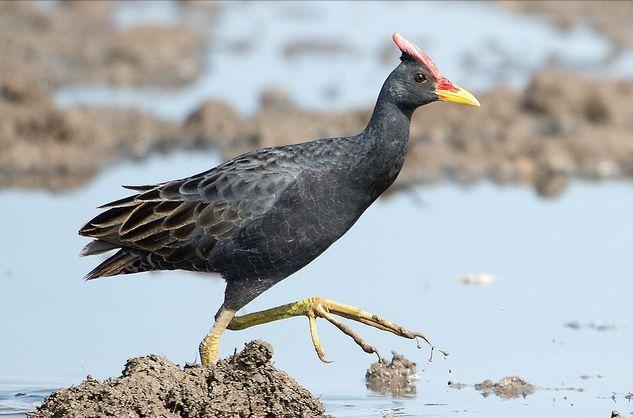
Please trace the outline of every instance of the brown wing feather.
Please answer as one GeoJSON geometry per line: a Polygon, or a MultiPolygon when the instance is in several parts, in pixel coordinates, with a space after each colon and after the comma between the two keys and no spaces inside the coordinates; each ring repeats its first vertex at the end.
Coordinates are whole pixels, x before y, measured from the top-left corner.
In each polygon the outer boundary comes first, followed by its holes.
{"type": "MultiPolygon", "coordinates": [[[[142,255],[143,263],[132,263],[129,258],[123,264],[119,253],[117,263],[109,265],[125,265],[127,273],[132,267],[137,270],[178,268],[192,270],[204,270],[210,252],[218,242],[228,238],[241,228],[264,214],[283,190],[296,179],[300,171],[299,167],[280,167],[268,154],[260,152],[245,155],[199,175],[150,186],[123,186],[138,193],[101,206],[106,210],[87,223],[79,233],[129,250],[142,255]]],[[[107,273],[113,273],[112,267],[107,273]]]]}

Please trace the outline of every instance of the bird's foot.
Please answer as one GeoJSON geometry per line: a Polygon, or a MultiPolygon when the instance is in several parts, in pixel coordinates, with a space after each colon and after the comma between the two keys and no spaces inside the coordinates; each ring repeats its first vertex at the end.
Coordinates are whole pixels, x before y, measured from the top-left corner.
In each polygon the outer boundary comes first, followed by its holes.
{"type": "Polygon", "coordinates": [[[209,333],[202,341],[199,346],[199,351],[201,363],[204,366],[209,365],[214,363],[217,359],[219,348],[219,337],[209,333]]]}
{"type": "Polygon", "coordinates": [[[233,318],[236,312],[234,311],[223,307],[218,313],[214,325],[199,345],[199,351],[201,363],[204,366],[216,363],[219,350],[219,342],[224,331],[229,323],[233,318]]]}
{"type": "MultiPolygon", "coordinates": [[[[274,308],[233,318],[226,328],[233,330],[241,330],[254,326],[296,316],[306,316],[309,321],[310,334],[314,348],[320,360],[324,362],[329,362],[325,356],[325,352],[320,342],[316,327],[316,317],[325,319],[351,338],[367,353],[375,353],[382,362],[382,358],[376,348],[368,344],[347,326],[334,316],[338,316],[352,320],[386,331],[391,332],[401,337],[418,340],[423,339],[431,348],[431,355],[435,348],[426,336],[420,333],[412,332],[400,326],[373,314],[364,311],[358,308],[318,297],[306,299],[274,308]]],[[[439,350],[443,355],[448,356],[447,352],[439,350]]]]}

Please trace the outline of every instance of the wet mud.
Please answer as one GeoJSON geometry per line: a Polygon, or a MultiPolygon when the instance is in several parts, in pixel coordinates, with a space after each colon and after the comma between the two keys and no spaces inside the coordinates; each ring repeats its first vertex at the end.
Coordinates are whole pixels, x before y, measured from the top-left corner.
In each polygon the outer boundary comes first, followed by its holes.
{"type": "MultiPolygon", "coordinates": [[[[295,143],[319,138],[352,135],[364,129],[372,108],[317,112],[294,105],[290,95],[279,89],[263,92],[259,109],[249,117],[241,117],[227,102],[205,101],[182,123],[167,122],[136,109],[92,107],[57,108],[53,102],[52,91],[62,85],[90,83],[145,85],[164,87],[186,85],[200,75],[205,38],[191,16],[217,14],[219,7],[197,2],[184,2],[180,10],[182,24],[120,28],[114,24],[114,2],[91,3],[68,1],[43,6],[27,2],[0,2],[0,129],[0,187],[44,188],[59,191],[78,187],[89,181],[99,170],[125,158],[142,158],[154,151],[188,148],[216,147],[226,159],[255,148],[295,143]]],[[[467,185],[488,179],[503,185],[520,185],[534,188],[542,197],[561,195],[573,177],[594,180],[631,178],[633,174],[633,106],[633,81],[588,79],[568,71],[544,68],[536,73],[530,85],[521,91],[498,87],[478,95],[483,107],[475,108],[435,103],[416,113],[412,121],[410,144],[405,166],[392,191],[417,185],[449,181],[467,185]]],[[[547,10],[558,15],[571,10],[573,16],[586,16],[597,7],[596,15],[628,16],[631,3],[607,8],[575,2],[572,8],[553,2],[501,2],[505,6],[532,12],[547,10]]],[[[318,40],[307,38],[285,43],[284,54],[290,58],[310,54],[327,55],[354,54],[354,46],[342,39],[318,40]]]]}
{"type": "MultiPolygon", "coordinates": [[[[392,191],[416,185],[450,181],[466,185],[488,179],[502,185],[518,185],[532,187],[543,197],[553,197],[563,192],[573,177],[591,180],[632,178],[633,174],[633,107],[628,105],[633,99],[633,81],[587,79],[568,71],[545,69],[538,72],[524,92],[498,88],[478,95],[482,103],[482,108],[470,108],[442,103],[429,105],[413,116],[410,144],[405,166],[392,191]]],[[[11,80],[0,85],[0,187],[40,187],[61,190],[84,184],[101,168],[125,157],[141,158],[156,150],[193,147],[216,147],[226,159],[255,148],[287,144],[325,137],[352,135],[362,130],[370,116],[371,109],[323,112],[307,110],[293,104],[291,98],[277,89],[262,94],[260,108],[250,117],[242,117],[227,103],[215,101],[204,102],[181,124],[165,122],[142,112],[130,109],[77,107],[65,110],[56,108],[46,90],[35,88],[37,84],[11,80]]]]}
{"type": "Polygon", "coordinates": [[[391,395],[397,397],[415,396],[417,392],[415,383],[416,369],[416,364],[399,354],[392,352],[392,359],[389,363],[385,360],[373,363],[367,371],[365,376],[367,388],[371,391],[383,395],[391,395]]]}
{"type": "Polygon", "coordinates": [[[496,3],[511,10],[544,17],[564,29],[570,29],[578,25],[589,23],[599,32],[606,36],[619,48],[629,48],[633,46],[633,27],[630,23],[633,19],[633,3],[629,1],[614,1],[608,2],[608,7],[605,2],[580,0],[568,1],[549,1],[545,0],[529,1],[511,1],[503,0],[496,3]]]}
{"type": "Polygon", "coordinates": [[[474,385],[475,389],[481,391],[483,396],[488,396],[492,394],[504,399],[510,399],[527,396],[534,393],[535,388],[530,384],[518,376],[509,376],[503,378],[496,383],[488,379],[485,380],[481,383],[474,385]]]}
{"type": "Polygon", "coordinates": [[[93,2],[75,1],[52,2],[45,5],[38,2],[2,1],[0,8],[0,82],[7,76],[14,77],[17,73],[26,80],[35,81],[50,88],[71,84],[93,83],[171,87],[182,86],[195,80],[202,71],[203,63],[204,39],[197,32],[183,25],[145,25],[128,28],[119,28],[115,25],[114,12],[116,2],[108,1],[93,2]]]}
{"type": "Polygon", "coordinates": [[[70,189],[83,185],[101,169],[123,158],[144,158],[151,149],[161,146],[165,149],[176,142],[181,148],[179,126],[161,121],[149,115],[133,109],[120,108],[81,107],[62,109],[56,107],[47,91],[36,84],[16,79],[0,83],[0,187],[45,188],[58,191],[70,189]]]}
{"type": "Polygon", "coordinates": [[[324,407],[318,400],[285,373],[275,368],[271,363],[272,348],[269,344],[259,341],[248,342],[243,351],[210,367],[190,366],[181,367],[160,356],[152,355],[128,360],[120,377],[99,381],[89,377],[78,386],[59,390],[48,396],[37,410],[26,415],[30,418],[111,416],[122,418],[150,417],[155,418],[250,417],[324,417],[324,407]]]}

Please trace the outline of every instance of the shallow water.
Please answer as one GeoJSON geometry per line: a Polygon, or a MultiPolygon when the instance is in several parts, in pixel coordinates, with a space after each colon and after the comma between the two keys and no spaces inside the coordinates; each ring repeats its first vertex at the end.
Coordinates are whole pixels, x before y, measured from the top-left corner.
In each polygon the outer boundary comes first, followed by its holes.
{"type": "MultiPolygon", "coordinates": [[[[362,327],[352,326],[385,354],[394,349],[418,363],[417,397],[396,399],[368,393],[364,383],[364,372],[373,359],[325,322],[318,327],[332,365],[321,364],[312,351],[305,319],[294,319],[226,335],[221,349],[224,356],[253,338],[262,338],[275,345],[275,362],[323,400],[331,414],[343,417],[465,415],[487,417],[549,416],[607,416],[613,408],[629,414],[633,406],[622,398],[631,390],[633,327],[630,302],[633,291],[633,228],[630,223],[633,201],[630,183],[575,183],[561,199],[545,202],[526,189],[501,189],[486,183],[469,189],[443,185],[397,194],[374,204],[350,231],[315,262],[252,302],[247,312],[318,295],[359,306],[411,328],[426,332],[436,344],[452,353],[447,360],[438,355],[428,364],[428,349],[418,350],[414,343],[362,327]],[[472,388],[448,389],[447,380],[470,384],[516,374],[538,387],[535,394],[515,401],[483,396],[472,388]],[[458,284],[461,275],[482,272],[491,274],[498,280],[488,288],[458,284]],[[613,321],[615,328],[600,332],[594,328],[571,329],[564,324],[576,320],[583,324],[613,321]]],[[[86,241],[75,234],[97,205],[125,195],[119,184],[145,184],[189,175],[220,162],[214,154],[199,152],[154,157],[141,163],[126,162],[107,170],[83,190],[57,195],[42,192],[0,191],[3,236],[0,254],[0,416],[31,409],[50,389],[80,382],[87,373],[102,379],[119,373],[128,357],[159,352],[180,363],[195,361],[198,345],[223,297],[223,281],[183,272],[138,275],[84,283],[80,278],[99,262],[99,258],[80,259],[77,255],[86,241]]],[[[345,4],[323,3],[269,5],[248,3],[228,6],[213,32],[208,69],[195,85],[175,91],[78,86],[62,89],[56,98],[64,107],[76,103],[133,105],[171,119],[182,119],[205,98],[225,99],[245,114],[254,111],[261,90],[282,84],[299,104],[313,108],[363,106],[371,103],[394,62],[382,63],[380,53],[395,28],[424,46],[448,76],[466,88],[483,89],[502,79],[519,86],[552,55],[561,55],[569,65],[594,69],[611,48],[606,41],[585,27],[566,34],[531,17],[514,15],[485,4],[389,3],[345,4]],[[285,59],[281,53],[288,38],[343,37],[357,50],[353,55],[285,59]],[[250,51],[241,54],[227,49],[231,42],[245,39],[252,43],[250,51]],[[474,51],[479,60],[473,69],[464,65],[464,56],[474,51]],[[420,25],[420,16],[434,16],[420,25]]],[[[117,16],[121,27],[150,21],[177,23],[171,3],[123,3],[117,16]]]]}
{"type": "MultiPolygon", "coordinates": [[[[502,189],[486,184],[469,189],[441,186],[398,194],[373,205],[347,235],[309,266],[270,290],[247,307],[247,312],[318,294],[358,306],[427,333],[437,345],[452,352],[448,360],[436,355],[433,363],[427,363],[428,349],[418,350],[413,342],[360,327],[353,327],[385,354],[394,349],[419,363],[418,397],[410,399],[394,399],[369,394],[364,385],[364,371],[374,360],[328,324],[320,323],[320,334],[333,365],[322,364],[311,350],[306,320],[294,319],[226,335],[221,349],[224,356],[253,338],[262,338],[275,345],[275,363],[319,396],[335,416],[374,416],[383,410],[396,415],[439,416],[466,411],[479,416],[534,416],[541,412],[551,416],[605,416],[613,407],[628,406],[623,397],[631,388],[633,325],[630,302],[633,286],[631,210],[633,201],[630,184],[576,184],[557,201],[543,201],[526,189],[502,189]],[[542,389],[524,399],[506,401],[484,397],[472,389],[448,389],[447,380],[470,384],[516,374],[542,389]],[[475,271],[494,274],[497,282],[486,288],[460,285],[456,278],[475,271]],[[603,331],[589,328],[571,329],[564,324],[578,319],[581,324],[612,320],[616,328],[603,331]],[[580,375],[603,376],[583,380],[580,375]],[[618,404],[609,398],[615,392],[618,404]]],[[[126,358],[156,352],[180,363],[195,361],[197,345],[222,299],[223,281],[180,272],[128,276],[85,283],[80,278],[99,261],[76,257],[85,240],[75,235],[82,221],[94,214],[94,205],[126,194],[117,185],[124,183],[142,183],[186,175],[212,165],[217,160],[211,155],[178,153],[137,164],[128,163],[117,166],[80,192],[62,195],[16,191],[0,192],[0,207],[5,217],[2,258],[0,319],[0,339],[3,343],[0,370],[4,408],[24,400],[11,396],[17,392],[32,393],[27,386],[50,388],[78,382],[87,374],[100,378],[118,374],[126,358]]]]}

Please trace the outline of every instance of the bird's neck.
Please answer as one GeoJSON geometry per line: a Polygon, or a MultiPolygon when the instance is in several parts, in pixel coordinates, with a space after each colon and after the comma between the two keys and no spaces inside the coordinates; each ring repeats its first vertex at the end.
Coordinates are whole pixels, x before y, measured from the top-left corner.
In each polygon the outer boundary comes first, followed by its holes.
{"type": "Polygon", "coordinates": [[[370,141],[371,145],[378,146],[383,146],[395,143],[408,143],[410,123],[414,108],[402,108],[393,101],[388,98],[383,97],[383,92],[378,99],[370,120],[363,134],[366,140],[370,141]]]}
{"type": "Polygon", "coordinates": [[[394,101],[379,97],[371,118],[365,130],[360,136],[365,151],[361,169],[366,170],[366,174],[371,172],[370,187],[380,194],[393,183],[403,166],[408,143],[410,122],[414,109],[401,109],[394,101]]]}

